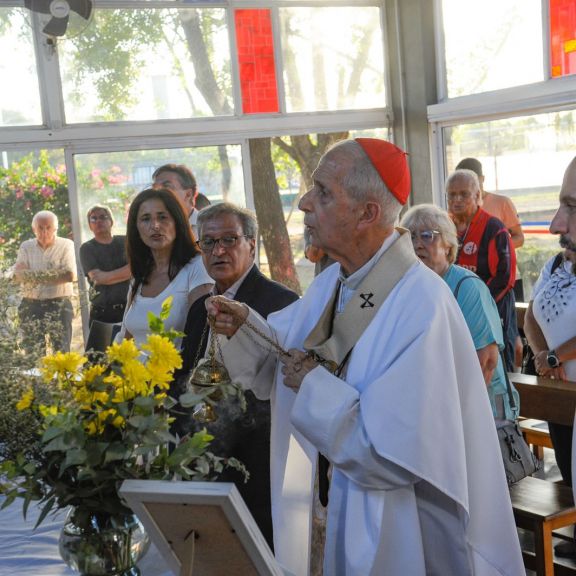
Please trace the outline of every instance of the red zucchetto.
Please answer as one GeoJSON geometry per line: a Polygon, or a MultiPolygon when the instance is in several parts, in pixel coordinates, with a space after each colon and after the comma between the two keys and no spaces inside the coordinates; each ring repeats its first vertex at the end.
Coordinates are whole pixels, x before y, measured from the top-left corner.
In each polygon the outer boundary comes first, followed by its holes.
{"type": "Polygon", "coordinates": [[[393,144],[385,140],[370,138],[356,138],[355,140],[362,148],[379,174],[385,184],[390,191],[403,206],[406,202],[409,195],[411,185],[409,168],[406,157],[407,153],[393,144]]]}

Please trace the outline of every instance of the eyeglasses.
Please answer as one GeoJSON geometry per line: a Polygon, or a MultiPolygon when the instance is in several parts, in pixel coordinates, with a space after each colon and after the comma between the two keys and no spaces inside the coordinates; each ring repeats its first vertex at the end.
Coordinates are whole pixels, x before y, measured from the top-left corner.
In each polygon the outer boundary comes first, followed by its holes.
{"type": "Polygon", "coordinates": [[[106,221],[110,219],[111,218],[107,215],[102,215],[98,216],[90,216],[89,221],[93,223],[95,223],[99,221],[106,221]]]}
{"type": "Polygon", "coordinates": [[[435,236],[440,235],[440,231],[436,230],[425,230],[418,232],[411,232],[411,238],[414,243],[418,238],[424,245],[431,245],[435,240],[435,236]]]}
{"type": "Polygon", "coordinates": [[[227,236],[216,239],[211,238],[207,238],[197,241],[197,244],[203,252],[209,253],[212,252],[216,245],[220,244],[221,247],[226,249],[231,248],[235,246],[239,238],[253,238],[250,236],[242,235],[240,236],[227,236]]]}
{"type": "Polygon", "coordinates": [[[453,202],[459,200],[467,200],[471,198],[472,196],[472,192],[468,191],[462,191],[464,192],[454,193],[446,193],[446,198],[448,202],[453,202]]]}

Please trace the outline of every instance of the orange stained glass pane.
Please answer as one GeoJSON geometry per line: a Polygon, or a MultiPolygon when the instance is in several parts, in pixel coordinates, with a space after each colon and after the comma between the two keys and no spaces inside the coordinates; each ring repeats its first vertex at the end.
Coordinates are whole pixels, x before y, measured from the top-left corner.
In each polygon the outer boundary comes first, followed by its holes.
{"type": "Polygon", "coordinates": [[[236,40],[238,57],[243,112],[247,114],[264,113],[273,113],[279,111],[278,95],[274,54],[274,49],[270,9],[243,9],[235,11],[236,40]]]}
{"type": "Polygon", "coordinates": [[[550,43],[551,73],[552,77],[560,77],[576,73],[576,0],[549,0],[550,30],[550,43]]]}

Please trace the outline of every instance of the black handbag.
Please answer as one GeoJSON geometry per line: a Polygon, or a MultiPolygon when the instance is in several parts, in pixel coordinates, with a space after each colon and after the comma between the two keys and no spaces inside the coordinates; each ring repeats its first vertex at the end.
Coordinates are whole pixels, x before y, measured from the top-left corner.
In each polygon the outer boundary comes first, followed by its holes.
{"type": "Polygon", "coordinates": [[[519,428],[517,417],[517,407],[512,392],[510,381],[507,372],[504,371],[506,381],[507,393],[510,400],[510,405],[515,415],[515,421],[507,423],[497,430],[500,447],[507,481],[509,486],[541,469],[542,463],[534,454],[525,440],[519,428]]]}

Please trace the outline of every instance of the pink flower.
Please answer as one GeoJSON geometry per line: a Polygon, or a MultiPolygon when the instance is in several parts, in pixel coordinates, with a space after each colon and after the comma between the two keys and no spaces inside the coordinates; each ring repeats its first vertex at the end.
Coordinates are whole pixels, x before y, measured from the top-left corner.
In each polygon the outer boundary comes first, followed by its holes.
{"type": "Polygon", "coordinates": [[[97,168],[96,168],[92,170],[90,174],[93,179],[94,177],[94,179],[99,177],[101,173],[101,170],[97,168]]]}
{"type": "Polygon", "coordinates": [[[40,192],[44,198],[48,198],[52,196],[53,196],[54,192],[53,188],[52,188],[48,186],[43,186],[40,192]]]}
{"type": "Polygon", "coordinates": [[[17,199],[20,199],[24,197],[24,189],[23,191],[20,187],[18,190],[17,188],[15,195],[17,199]]]}

